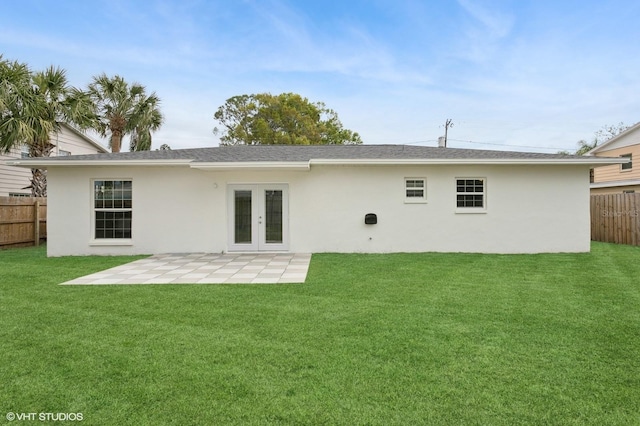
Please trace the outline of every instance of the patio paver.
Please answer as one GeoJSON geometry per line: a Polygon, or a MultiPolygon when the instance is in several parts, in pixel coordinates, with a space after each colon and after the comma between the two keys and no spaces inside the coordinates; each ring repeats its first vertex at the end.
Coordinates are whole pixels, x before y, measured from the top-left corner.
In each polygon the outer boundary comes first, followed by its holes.
{"type": "Polygon", "coordinates": [[[189,254],[164,254],[156,255],[68,281],[61,285],[98,285],[129,284],[259,284],[300,283],[305,282],[312,254],[289,253],[233,254],[187,253],[189,254]]]}

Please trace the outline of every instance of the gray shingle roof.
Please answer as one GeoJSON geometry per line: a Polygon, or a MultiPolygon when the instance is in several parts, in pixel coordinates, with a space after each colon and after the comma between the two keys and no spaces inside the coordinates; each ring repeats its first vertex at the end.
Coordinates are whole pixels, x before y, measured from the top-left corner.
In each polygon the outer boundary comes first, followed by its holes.
{"type": "Polygon", "coordinates": [[[548,154],[524,152],[465,149],[399,145],[317,145],[313,146],[285,145],[263,145],[243,146],[230,146],[160,151],[151,151],[98,154],[43,158],[38,160],[61,162],[88,160],[104,161],[113,160],[117,161],[166,160],[190,160],[194,162],[220,163],[247,162],[305,162],[311,160],[415,160],[421,159],[474,160],[506,159],[541,160],[584,158],[579,156],[560,154],[548,154]]]}

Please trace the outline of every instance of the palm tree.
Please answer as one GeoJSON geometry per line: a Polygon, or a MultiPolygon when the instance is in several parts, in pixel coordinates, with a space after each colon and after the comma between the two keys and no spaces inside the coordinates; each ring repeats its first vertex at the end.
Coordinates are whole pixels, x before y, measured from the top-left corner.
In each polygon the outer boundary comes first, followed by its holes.
{"type": "MultiPolygon", "coordinates": [[[[60,130],[61,121],[85,125],[91,120],[86,96],[81,92],[69,87],[64,70],[52,66],[44,71],[33,73],[26,64],[4,60],[0,57],[0,150],[6,152],[23,144],[28,145],[30,157],[45,157],[50,155],[54,147],[51,142],[51,136],[60,130]]],[[[31,190],[33,196],[46,196],[46,171],[39,169],[32,169],[31,190]]]]}
{"type": "Polygon", "coordinates": [[[151,150],[152,140],[151,131],[156,130],[162,125],[163,117],[159,110],[159,98],[153,94],[138,104],[138,110],[135,115],[139,117],[138,124],[132,132],[130,139],[130,151],[144,151],[151,150]]]}
{"type": "Polygon", "coordinates": [[[26,64],[15,61],[4,60],[0,55],[0,149],[4,152],[8,152],[15,147],[39,138],[44,134],[52,132],[56,125],[41,114],[45,101],[37,96],[32,83],[32,72],[26,64]]]}
{"type": "Polygon", "coordinates": [[[123,138],[127,134],[131,135],[130,147],[132,151],[151,150],[151,132],[159,129],[163,121],[163,117],[159,109],[160,100],[154,92],[147,96],[145,87],[136,83],[130,85],[120,76],[108,77],[105,73],[95,77],[88,88],[88,94],[93,103],[96,119],[92,126],[104,137],[110,134],[110,147],[113,153],[120,152],[123,138]]]}
{"type": "MultiPolygon", "coordinates": [[[[45,126],[27,143],[30,157],[48,157],[56,146],[51,143],[51,135],[60,131],[60,120],[70,121],[71,113],[68,109],[68,102],[71,97],[71,90],[67,81],[65,71],[59,68],[50,67],[44,71],[34,73],[32,77],[33,89],[36,96],[41,102],[37,115],[52,126],[45,126]]],[[[46,196],[47,187],[46,170],[40,169],[32,169],[31,188],[33,196],[46,196]]]]}

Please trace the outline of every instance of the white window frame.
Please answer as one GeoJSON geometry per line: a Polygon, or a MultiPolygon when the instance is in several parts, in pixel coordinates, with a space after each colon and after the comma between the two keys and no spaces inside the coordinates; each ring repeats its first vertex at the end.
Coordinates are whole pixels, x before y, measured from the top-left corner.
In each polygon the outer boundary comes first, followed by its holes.
{"type": "MultiPolygon", "coordinates": [[[[132,192],[131,199],[132,203],[134,198],[133,183],[133,178],[110,178],[96,178],[91,180],[91,201],[91,234],[90,245],[98,246],[103,245],[113,246],[118,245],[124,246],[133,245],[133,234],[128,238],[96,238],[96,212],[108,211],[109,212],[133,212],[133,206],[129,207],[104,207],[100,208],[95,206],[96,196],[96,189],[98,182],[111,181],[118,181],[131,182],[132,192]]],[[[133,231],[133,215],[132,213],[131,222],[131,231],[133,231]]]]}
{"type": "Polygon", "coordinates": [[[623,172],[628,172],[632,171],[633,167],[633,156],[630,152],[629,154],[624,154],[619,157],[623,158],[627,158],[630,160],[629,162],[624,164],[620,164],[620,171],[623,172]]]}
{"type": "Polygon", "coordinates": [[[30,158],[30,150],[28,145],[26,144],[22,144],[20,147],[20,158],[23,159],[30,158]]]}
{"type": "Polygon", "coordinates": [[[427,203],[427,179],[424,177],[404,177],[404,202],[410,204],[423,203],[427,203]],[[422,191],[422,196],[408,196],[409,191],[419,191],[421,187],[409,186],[410,182],[415,182],[417,181],[422,181],[422,185],[421,189],[422,191]]]}
{"type": "Polygon", "coordinates": [[[465,214],[482,214],[487,212],[487,177],[457,177],[454,179],[455,199],[455,212],[465,214]],[[460,180],[478,180],[482,181],[483,185],[482,184],[483,192],[458,192],[458,181],[460,180]],[[476,207],[472,206],[466,207],[458,207],[458,195],[482,195],[482,199],[483,207],[476,207]]]}

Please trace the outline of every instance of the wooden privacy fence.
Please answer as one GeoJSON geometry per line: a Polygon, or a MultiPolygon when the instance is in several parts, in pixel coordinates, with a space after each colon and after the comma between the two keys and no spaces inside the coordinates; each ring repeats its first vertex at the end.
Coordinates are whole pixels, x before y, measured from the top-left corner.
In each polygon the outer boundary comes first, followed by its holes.
{"type": "Polygon", "coordinates": [[[32,245],[39,245],[42,240],[46,240],[47,198],[23,197],[0,197],[0,249],[32,245]]]}
{"type": "Polygon", "coordinates": [[[640,245],[640,193],[591,195],[591,239],[597,241],[633,245],[640,245]]]}

